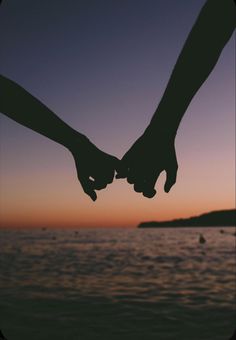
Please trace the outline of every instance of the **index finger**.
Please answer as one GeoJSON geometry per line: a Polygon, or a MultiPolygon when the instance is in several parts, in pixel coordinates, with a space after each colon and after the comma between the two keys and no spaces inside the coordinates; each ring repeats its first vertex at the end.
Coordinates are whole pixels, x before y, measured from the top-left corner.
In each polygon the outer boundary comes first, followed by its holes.
{"type": "Polygon", "coordinates": [[[87,177],[88,176],[82,175],[81,174],[77,176],[80,182],[84,192],[94,201],[96,201],[97,197],[97,195],[94,189],[94,182],[87,177]]]}

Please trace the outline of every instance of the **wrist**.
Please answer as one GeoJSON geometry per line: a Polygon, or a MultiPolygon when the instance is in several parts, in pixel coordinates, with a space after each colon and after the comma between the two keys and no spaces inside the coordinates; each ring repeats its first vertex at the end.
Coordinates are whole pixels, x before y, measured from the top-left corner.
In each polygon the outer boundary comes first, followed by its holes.
{"type": "Polygon", "coordinates": [[[86,149],[92,144],[88,138],[84,135],[77,132],[78,131],[73,130],[68,137],[65,142],[64,145],[72,154],[80,152],[84,152],[82,151],[86,149]]]}
{"type": "Polygon", "coordinates": [[[165,137],[169,139],[175,140],[177,133],[178,128],[180,124],[182,118],[186,110],[186,106],[182,105],[177,101],[171,101],[167,100],[166,96],[163,97],[156,110],[153,116],[149,125],[149,130],[153,133],[159,133],[165,137]]]}
{"type": "Polygon", "coordinates": [[[153,118],[150,123],[146,129],[144,133],[145,136],[150,139],[154,141],[157,139],[159,140],[160,139],[164,142],[169,142],[169,143],[173,142],[174,144],[177,131],[173,129],[167,124],[163,121],[158,119],[153,120],[153,118]]]}

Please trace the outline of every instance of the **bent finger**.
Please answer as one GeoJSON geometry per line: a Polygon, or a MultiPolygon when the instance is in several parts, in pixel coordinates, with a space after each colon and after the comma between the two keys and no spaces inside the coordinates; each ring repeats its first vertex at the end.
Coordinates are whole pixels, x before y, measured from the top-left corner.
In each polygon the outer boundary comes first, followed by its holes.
{"type": "Polygon", "coordinates": [[[143,179],[142,181],[140,180],[141,181],[136,181],[134,184],[134,192],[135,190],[138,194],[139,193],[143,192],[144,188],[144,184],[145,186],[143,179]]]}
{"type": "Polygon", "coordinates": [[[155,189],[149,189],[151,190],[147,190],[143,191],[143,196],[149,198],[153,198],[156,194],[157,193],[155,189]]]}
{"type": "Polygon", "coordinates": [[[84,192],[94,201],[96,201],[97,197],[94,186],[94,182],[87,177],[88,176],[82,175],[81,174],[77,176],[80,182],[84,192]]]}
{"type": "Polygon", "coordinates": [[[148,198],[152,198],[156,195],[157,191],[155,189],[155,185],[158,178],[160,174],[160,170],[158,173],[150,175],[148,179],[147,178],[144,184],[143,195],[144,196],[148,198]]]}
{"type": "Polygon", "coordinates": [[[116,179],[125,178],[127,177],[129,168],[129,157],[127,152],[120,161],[119,159],[119,163],[117,163],[116,172],[117,172],[116,177],[116,179]]]}
{"type": "Polygon", "coordinates": [[[116,168],[116,174],[115,178],[117,179],[126,178],[128,174],[128,165],[121,161],[120,161],[119,165],[116,168]]]}
{"type": "Polygon", "coordinates": [[[113,182],[114,176],[114,171],[111,171],[111,172],[107,174],[106,178],[106,182],[107,184],[111,184],[113,182]]]}
{"type": "Polygon", "coordinates": [[[114,156],[113,155],[112,164],[112,172],[110,172],[107,176],[108,183],[112,183],[114,178],[115,173],[116,171],[116,175],[115,178],[117,179],[121,178],[125,178],[127,174],[127,166],[120,160],[114,156]]]}
{"type": "Polygon", "coordinates": [[[99,190],[105,189],[107,186],[107,182],[101,181],[95,181],[94,184],[94,189],[99,190]]]}
{"type": "Polygon", "coordinates": [[[102,172],[101,169],[96,173],[93,175],[94,179],[94,189],[99,190],[106,188],[107,184],[111,183],[113,179],[114,175],[114,170],[109,171],[109,167],[108,169],[104,169],[102,172]]]}

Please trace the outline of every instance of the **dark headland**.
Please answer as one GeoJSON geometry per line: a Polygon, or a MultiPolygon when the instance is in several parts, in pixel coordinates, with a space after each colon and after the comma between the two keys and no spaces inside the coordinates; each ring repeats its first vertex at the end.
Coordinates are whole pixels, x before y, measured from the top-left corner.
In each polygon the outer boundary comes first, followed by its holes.
{"type": "Polygon", "coordinates": [[[146,228],[179,227],[216,227],[223,226],[221,227],[232,226],[236,226],[236,208],[231,210],[227,210],[215,211],[192,217],[183,219],[178,219],[167,221],[162,221],[158,222],[158,221],[143,222],[138,225],[138,228],[146,228]]]}

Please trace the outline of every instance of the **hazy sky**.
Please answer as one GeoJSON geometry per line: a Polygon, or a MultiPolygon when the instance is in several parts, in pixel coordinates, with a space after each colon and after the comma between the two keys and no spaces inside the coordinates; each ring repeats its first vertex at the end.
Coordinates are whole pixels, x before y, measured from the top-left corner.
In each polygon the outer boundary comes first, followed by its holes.
{"type": "MultiPolygon", "coordinates": [[[[14,80],[42,101],[72,127],[85,134],[100,148],[120,158],[146,127],[162,95],[181,48],[205,0],[92,0],[50,1],[14,0],[4,1],[0,9],[0,73],[14,80]]],[[[179,165],[178,182],[169,194],[163,193],[164,173],[157,185],[158,195],[150,200],[134,192],[132,187],[124,180],[116,181],[105,190],[98,193],[98,199],[95,204],[84,194],[77,179],[72,157],[63,147],[1,115],[0,184],[0,209],[2,225],[103,226],[133,226],[144,220],[160,220],[202,213],[210,210],[233,208],[235,204],[235,123],[234,45],[232,37],[224,50],[213,72],[194,98],[184,117],[179,130],[176,143],[179,165]]]]}

